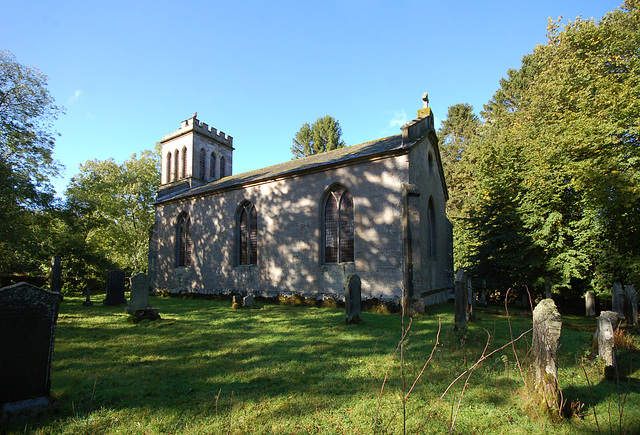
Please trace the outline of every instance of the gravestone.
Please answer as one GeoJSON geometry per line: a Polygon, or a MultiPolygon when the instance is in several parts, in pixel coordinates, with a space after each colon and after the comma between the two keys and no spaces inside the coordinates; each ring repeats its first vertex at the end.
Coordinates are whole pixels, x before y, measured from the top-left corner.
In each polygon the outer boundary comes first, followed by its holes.
{"type": "Polygon", "coordinates": [[[487,306],[486,291],[486,280],[483,279],[482,284],[481,293],[479,298],[477,302],[478,302],[479,305],[487,306]]]}
{"type": "Polygon", "coordinates": [[[150,306],[149,301],[149,279],[147,275],[142,273],[138,273],[130,278],[131,291],[130,292],[130,300],[126,310],[131,316],[130,321],[137,323],[145,319],[152,320],[156,320],[160,318],[158,312],[159,310],[150,306]]]}
{"type": "Polygon", "coordinates": [[[51,260],[50,284],[49,289],[52,292],[57,293],[61,293],[62,284],[61,283],[61,262],[60,257],[54,256],[51,260]]]}
{"type": "Polygon", "coordinates": [[[552,416],[558,416],[560,406],[559,389],[557,378],[558,345],[561,332],[562,320],[553,299],[543,299],[536,307],[533,312],[532,364],[534,385],[538,402],[542,406],[546,407],[552,416]]]}
{"type": "Polygon", "coordinates": [[[471,279],[467,279],[468,304],[467,316],[467,320],[471,321],[475,320],[475,312],[476,296],[473,290],[471,279]]]}
{"type": "Polygon", "coordinates": [[[103,303],[106,305],[120,305],[126,303],[126,300],[124,295],[125,287],[125,276],[124,271],[118,270],[112,270],[107,273],[106,297],[103,303]]]}
{"type": "Polygon", "coordinates": [[[612,290],[612,311],[617,312],[622,319],[624,316],[624,293],[622,285],[620,282],[614,282],[612,290]]]}
{"type": "Polygon", "coordinates": [[[616,328],[620,319],[620,315],[616,312],[612,311],[601,311],[600,314],[601,317],[608,317],[614,329],[616,328]]]}
{"type": "Polygon", "coordinates": [[[454,282],[455,292],[455,322],[454,329],[458,330],[466,328],[467,318],[468,302],[466,277],[463,269],[459,269],[454,282]]]}
{"type": "Polygon", "coordinates": [[[545,276],[545,297],[548,299],[552,298],[551,287],[552,289],[551,282],[551,277],[547,276],[545,276]]]}
{"type": "Polygon", "coordinates": [[[598,350],[598,355],[605,361],[605,377],[610,380],[614,378],[615,370],[615,342],[613,324],[611,318],[601,312],[601,314],[597,320],[597,326],[596,335],[598,350]]]}
{"type": "Polygon", "coordinates": [[[624,308],[626,323],[629,325],[638,325],[638,309],[637,294],[635,289],[632,285],[628,285],[624,287],[624,308]]]}
{"type": "Polygon", "coordinates": [[[360,323],[362,319],[361,298],[361,278],[357,275],[351,275],[347,277],[345,285],[345,296],[346,318],[346,325],[360,323]]]}
{"type": "Polygon", "coordinates": [[[591,291],[587,291],[585,295],[585,315],[588,317],[594,317],[595,315],[596,303],[595,294],[591,291]]]}
{"type": "Polygon", "coordinates": [[[92,306],[93,304],[90,298],[91,296],[91,291],[87,286],[85,293],[86,298],[84,302],[83,301],[83,306],[92,306]]]}
{"type": "Polygon", "coordinates": [[[254,298],[252,295],[248,295],[243,298],[243,306],[249,308],[253,307],[254,305],[254,298]]]}
{"type": "Polygon", "coordinates": [[[2,422],[34,415],[50,408],[51,367],[53,354],[56,325],[61,297],[59,293],[47,291],[27,283],[21,282],[0,289],[0,407],[2,407],[2,422]]]}

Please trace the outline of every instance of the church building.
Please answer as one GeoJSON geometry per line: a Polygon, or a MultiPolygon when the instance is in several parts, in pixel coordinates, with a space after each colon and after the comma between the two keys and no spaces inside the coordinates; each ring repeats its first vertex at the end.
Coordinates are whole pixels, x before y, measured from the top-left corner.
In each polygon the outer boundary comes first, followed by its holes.
{"type": "Polygon", "coordinates": [[[400,134],[239,174],[233,174],[233,138],[193,117],[183,122],[178,130],[162,138],[162,179],[155,205],[155,221],[150,238],[149,271],[152,289],[157,292],[180,294],[222,295],[235,294],[271,297],[294,294],[309,298],[343,300],[347,276],[358,274],[362,283],[362,298],[399,303],[404,294],[409,302],[422,301],[428,305],[447,301],[453,285],[452,227],[445,214],[445,205],[448,198],[432,113],[425,93],[423,109],[418,111],[418,118],[403,126],[400,134]]]}

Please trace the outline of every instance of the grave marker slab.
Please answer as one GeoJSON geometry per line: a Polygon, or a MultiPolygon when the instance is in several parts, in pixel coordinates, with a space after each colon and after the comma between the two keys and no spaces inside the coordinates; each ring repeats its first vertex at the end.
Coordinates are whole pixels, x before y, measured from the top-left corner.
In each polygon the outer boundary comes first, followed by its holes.
{"type": "Polygon", "coordinates": [[[454,329],[457,330],[466,328],[468,307],[467,286],[465,273],[463,269],[459,269],[454,282],[455,292],[455,321],[454,329]]]}
{"type": "Polygon", "coordinates": [[[243,306],[249,308],[254,306],[254,298],[252,295],[248,295],[243,298],[243,306]]]}
{"type": "Polygon", "coordinates": [[[357,275],[351,275],[347,277],[345,285],[345,295],[346,317],[346,324],[360,323],[362,319],[361,298],[361,278],[357,275]]]}
{"type": "Polygon", "coordinates": [[[590,291],[588,291],[585,295],[585,315],[588,317],[595,317],[596,301],[594,292],[590,291]]]}
{"type": "Polygon", "coordinates": [[[126,303],[124,292],[125,290],[125,276],[124,271],[118,270],[112,270],[107,273],[107,278],[106,297],[104,301],[104,305],[120,305],[126,303]]]}
{"type": "Polygon", "coordinates": [[[540,404],[546,407],[551,415],[557,416],[560,408],[559,388],[557,377],[558,345],[561,332],[562,320],[553,299],[543,299],[536,307],[533,312],[532,366],[534,377],[534,387],[540,404]]]}
{"type": "Polygon", "coordinates": [[[597,318],[597,324],[596,337],[598,345],[598,355],[603,358],[605,365],[605,375],[609,380],[613,379],[615,371],[615,342],[613,325],[610,316],[602,315],[604,312],[597,318]]]}
{"type": "Polygon", "coordinates": [[[10,420],[34,414],[50,406],[51,368],[54,345],[56,325],[61,297],[59,293],[47,291],[27,283],[22,282],[9,286],[0,288],[0,405],[2,409],[2,420],[10,420]]]}
{"type": "Polygon", "coordinates": [[[622,285],[620,282],[614,282],[612,289],[612,311],[617,312],[622,319],[624,316],[624,293],[622,285]]]}
{"type": "Polygon", "coordinates": [[[629,325],[638,325],[638,307],[637,294],[635,289],[632,285],[628,285],[624,287],[624,307],[626,323],[629,325]]]}
{"type": "Polygon", "coordinates": [[[130,319],[133,323],[137,323],[143,320],[155,320],[160,319],[159,310],[150,306],[149,301],[149,279],[147,275],[142,273],[138,273],[130,278],[130,283],[131,287],[129,304],[126,308],[127,313],[131,314],[130,319]]]}
{"type": "Polygon", "coordinates": [[[50,285],[49,290],[56,293],[61,293],[62,286],[61,275],[61,262],[60,257],[54,256],[51,260],[50,285]]]}

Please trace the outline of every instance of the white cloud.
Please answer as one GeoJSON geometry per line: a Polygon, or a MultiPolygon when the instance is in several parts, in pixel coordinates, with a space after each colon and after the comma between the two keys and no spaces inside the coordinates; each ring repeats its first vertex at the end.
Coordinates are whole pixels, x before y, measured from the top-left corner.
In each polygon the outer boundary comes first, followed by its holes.
{"type": "Polygon", "coordinates": [[[409,120],[405,111],[403,110],[399,110],[401,111],[395,111],[392,118],[389,123],[389,128],[399,128],[406,124],[409,120]]]}
{"type": "Polygon", "coordinates": [[[81,90],[76,90],[68,99],[67,101],[67,105],[70,105],[74,103],[79,100],[84,91],[81,90]]]}

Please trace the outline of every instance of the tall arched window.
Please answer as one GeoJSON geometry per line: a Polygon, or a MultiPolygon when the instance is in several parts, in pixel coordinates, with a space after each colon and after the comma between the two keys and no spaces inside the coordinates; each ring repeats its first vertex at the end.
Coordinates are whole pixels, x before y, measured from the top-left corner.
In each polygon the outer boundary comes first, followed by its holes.
{"type": "Polygon", "coordinates": [[[183,213],[178,217],[177,230],[177,248],[176,263],[178,267],[188,266],[191,264],[192,244],[191,236],[190,219],[188,213],[183,213]]]}
{"type": "Polygon", "coordinates": [[[180,155],[179,150],[176,149],[174,153],[175,159],[173,171],[173,181],[174,181],[178,180],[179,174],[179,169],[180,155]]]}
{"type": "Polygon", "coordinates": [[[427,228],[429,240],[428,241],[428,255],[430,259],[437,259],[437,237],[436,224],[435,209],[434,204],[432,196],[429,200],[427,214],[427,228]]]}
{"type": "Polygon", "coordinates": [[[186,147],[183,147],[182,154],[181,174],[181,178],[186,178],[187,158],[187,151],[186,147]]]}
{"type": "Polygon", "coordinates": [[[211,179],[215,179],[216,161],[216,157],[214,152],[213,151],[210,155],[210,161],[209,176],[211,179]]]}
{"type": "Polygon", "coordinates": [[[224,156],[221,156],[220,159],[220,178],[224,178],[225,176],[225,160],[224,156]]]}
{"type": "Polygon", "coordinates": [[[324,263],[346,263],[354,261],[354,237],[355,233],[353,203],[352,197],[348,190],[341,186],[336,186],[329,191],[324,202],[324,229],[323,233],[324,243],[324,263]]]}
{"type": "Polygon", "coordinates": [[[245,202],[240,205],[237,222],[238,233],[237,247],[238,245],[238,265],[248,265],[257,264],[257,209],[249,202],[245,202]]]}
{"type": "Polygon", "coordinates": [[[172,180],[171,181],[171,176],[172,166],[171,168],[172,161],[172,157],[171,152],[168,152],[166,158],[166,183],[170,183],[172,180]]]}
{"type": "Polygon", "coordinates": [[[199,159],[199,176],[203,181],[206,177],[205,170],[206,166],[205,165],[205,161],[206,157],[204,148],[200,148],[199,159]]]}

